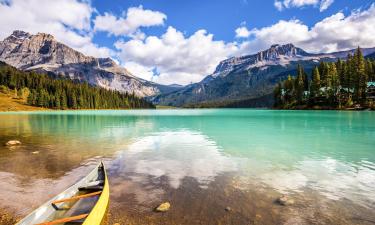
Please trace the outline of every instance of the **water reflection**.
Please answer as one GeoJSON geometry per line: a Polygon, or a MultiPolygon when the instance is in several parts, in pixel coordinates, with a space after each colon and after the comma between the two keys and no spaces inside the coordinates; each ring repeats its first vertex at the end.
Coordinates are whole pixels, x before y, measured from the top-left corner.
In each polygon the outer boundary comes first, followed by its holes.
{"type": "MultiPolygon", "coordinates": [[[[121,153],[116,160],[117,164],[127,165],[125,171],[134,173],[131,178],[139,181],[145,176],[149,175],[156,178],[164,176],[168,178],[170,186],[174,188],[178,188],[185,177],[190,177],[196,179],[202,187],[206,187],[209,182],[214,181],[215,177],[225,172],[233,171],[237,169],[236,163],[230,157],[223,155],[216,143],[200,133],[186,130],[172,132],[158,132],[146,137],[140,138],[136,141],[128,146],[126,150],[121,153]]],[[[118,176],[123,171],[118,171],[118,176]]]]}
{"type": "Polygon", "coordinates": [[[371,163],[370,165],[372,169],[367,166],[362,165],[358,166],[353,165],[331,158],[325,158],[327,159],[315,160],[307,159],[298,163],[293,170],[282,170],[271,172],[267,172],[258,177],[259,179],[283,193],[288,193],[291,191],[305,191],[307,187],[316,191],[330,199],[337,200],[345,198],[369,208],[374,207],[375,201],[375,194],[374,190],[375,184],[375,175],[374,168],[375,164],[371,163]]]}

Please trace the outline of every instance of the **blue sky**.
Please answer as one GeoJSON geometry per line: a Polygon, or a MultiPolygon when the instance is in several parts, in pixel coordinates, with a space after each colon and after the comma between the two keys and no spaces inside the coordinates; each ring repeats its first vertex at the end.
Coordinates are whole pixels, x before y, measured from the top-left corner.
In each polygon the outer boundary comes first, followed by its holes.
{"type": "MultiPolygon", "coordinates": [[[[145,9],[149,9],[162,12],[168,16],[164,26],[147,29],[142,30],[149,35],[160,35],[165,32],[166,26],[172,26],[188,35],[192,34],[199,29],[204,29],[213,34],[215,39],[229,42],[234,40],[235,36],[234,30],[239,27],[244,21],[249,29],[269,26],[276,23],[280,20],[289,20],[295,18],[303,21],[306,25],[311,26],[325,18],[340,11],[347,15],[353,10],[363,8],[367,8],[375,1],[367,0],[337,0],[326,10],[320,13],[319,6],[314,5],[299,7],[293,7],[280,11],[277,10],[274,5],[275,0],[191,0],[187,1],[165,0],[150,0],[146,1],[134,0],[115,0],[109,1],[93,0],[92,4],[100,13],[109,12],[119,16],[130,7],[135,7],[142,5],[145,9]]],[[[107,38],[106,34],[102,32],[97,34],[94,40],[99,43],[111,47],[116,38],[107,38]]]]}
{"type": "Polygon", "coordinates": [[[4,19],[0,21],[0,39],[6,38],[13,30],[19,29],[34,33],[41,32],[53,34],[56,39],[85,54],[97,57],[111,57],[135,75],[145,79],[165,84],[177,83],[186,84],[199,81],[212,72],[220,61],[230,57],[255,53],[277,43],[281,44],[292,43],[310,52],[330,52],[350,49],[358,46],[365,47],[375,47],[375,9],[374,0],[203,0],[190,0],[186,1],[166,0],[52,0],[0,0],[0,14],[4,19]]]}

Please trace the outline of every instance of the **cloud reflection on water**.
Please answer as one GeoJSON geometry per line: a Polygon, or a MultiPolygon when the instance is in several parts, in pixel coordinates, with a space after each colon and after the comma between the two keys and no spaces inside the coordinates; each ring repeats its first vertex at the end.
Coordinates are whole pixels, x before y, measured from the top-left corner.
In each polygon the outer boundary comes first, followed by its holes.
{"type": "Polygon", "coordinates": [[[149,136],[143,137],[137,140],[121,153],[121,158],[127,166],[127,172],[134,172],[133,179],[138,181],[140,176],[149,175],[153,177],[158,177],[167,176],[171,187],[178,188],[185,177],[191,177],[197,180],[203,188],[212,181],[220,174],[237,170],[237,164],[232,159],[221,152],[216,143],[200,133],[186,130],[180,131],[170,132],[170,131],[154,133],[149,136]]]}
{"type": "Polygon", "coordinates": [[[375,183],[375,171],[367,166],[359,165],[353,165],[333,158],[325,157],[327,158],[315,159],[305,159],[296,163],[292,169],[272,171],[266,171],[258,177],[260,180],[282,193],[297,192],[303,192],[307,188],[311,189],[328,198],[334,200],[347,199],[373,209],[375,202],[375,195],[374,191],[375,183]]]}

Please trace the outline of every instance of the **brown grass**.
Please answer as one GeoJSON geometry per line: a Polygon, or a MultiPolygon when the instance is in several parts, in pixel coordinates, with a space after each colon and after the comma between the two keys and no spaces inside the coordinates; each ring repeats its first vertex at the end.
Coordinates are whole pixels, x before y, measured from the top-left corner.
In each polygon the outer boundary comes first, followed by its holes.
{"type": "Polygon", "coordinates": [[[34,111],[47,110],[49,109],[39,107],[31,106],[27,105],[24,99],[16,99],[13,97],[14,95],[13,93],[5,94],[0,92],[0,111],[34,111]]]}

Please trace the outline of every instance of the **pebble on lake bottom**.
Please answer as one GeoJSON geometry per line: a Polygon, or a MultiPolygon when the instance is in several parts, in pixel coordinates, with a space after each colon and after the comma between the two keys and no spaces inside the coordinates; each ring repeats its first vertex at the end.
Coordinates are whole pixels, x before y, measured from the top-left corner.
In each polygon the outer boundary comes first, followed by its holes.
{"type": "Polygon", "coordinates": [[[39,151],[33,151],[32,154],[39,154],[39,151]]]}
{"type": "Polygon", "coordinates": [[[226,206],[225,211],[230,212],[228,211],[232,211],[231,207],[227,207],[226,206]]]}
{"type": "Polygon", "coordinates": [[[292,205],[294,204],[294,200],[292,199],[290,199],[286,196],[284,195],[278,198],[277,199],[276,201],[278,204],[283,206],[292,205]]]}
{"type": "Polygon", "coordinates": [[[158,212],[165,212],[169,210],[171,205],[170,204],[169,202],[167,202],[160,204],[155,210],[158,212]]]}
{"type": "Polygon", "coordinates": [[[4,145],[8,146],[21,145],[21,142],[18,140],[10,140],[4,145]]]}

